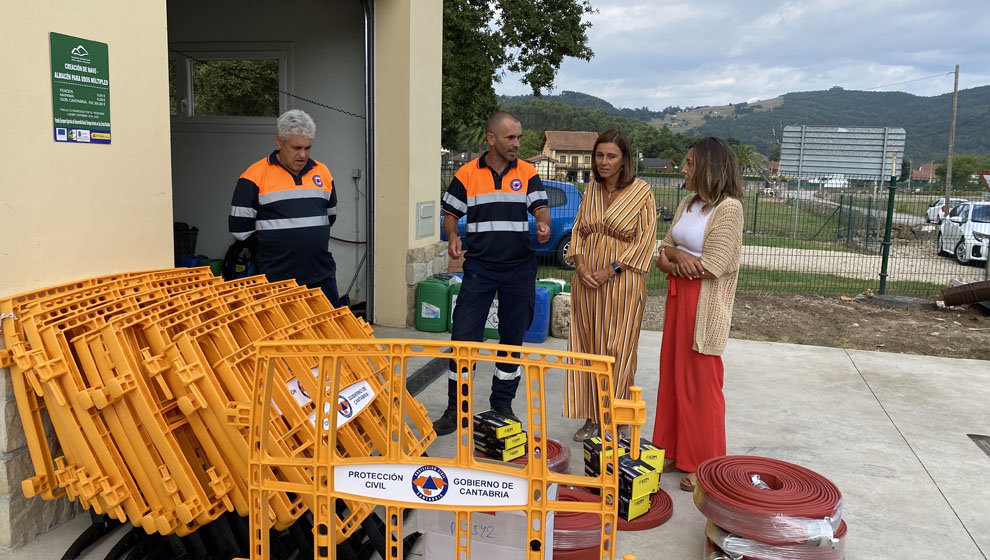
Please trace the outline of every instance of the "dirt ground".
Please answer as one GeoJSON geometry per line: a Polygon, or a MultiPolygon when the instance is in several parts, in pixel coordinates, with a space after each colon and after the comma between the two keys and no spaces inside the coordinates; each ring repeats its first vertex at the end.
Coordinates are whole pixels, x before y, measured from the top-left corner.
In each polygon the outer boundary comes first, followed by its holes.
{"type": "MultiPolygon", "coordinates": [[[[978,305],[935,309],[902,309],[886,307],[869,297],[847,298],[853,301],[832,297],[742,292],[737,294],[730,333],[732,338],[947,357],[990,360],[990,313],[978,305]]],[[[665,293],[648,296],[643,329],[662,330],[665,293]]]]}

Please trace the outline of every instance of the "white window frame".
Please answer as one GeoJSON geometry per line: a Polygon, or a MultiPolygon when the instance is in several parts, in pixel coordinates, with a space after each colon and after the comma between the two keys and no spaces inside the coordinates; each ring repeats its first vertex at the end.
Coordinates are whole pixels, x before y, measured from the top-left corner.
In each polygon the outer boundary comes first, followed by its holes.
{"type": "MultiPolygon", "coordinates": [[[[291,64],[292,56],[290,43],[170,43],[169,62],[176,61],[176,115],[170,116],[173,129],[181,131],[222,132],[243,132],[274,133],[276,116],[201,116],[192,114],[195,94],[192,82],[192,60],[222,60],[273,59],[278,61],[279,91],[286,92],[291,84],[291,64]],[[177,53],[183,53],[189,57],[177,53]]],[[[289,108],[288,97],[285,93],[278,93],[278,115],[289,108]]]]}

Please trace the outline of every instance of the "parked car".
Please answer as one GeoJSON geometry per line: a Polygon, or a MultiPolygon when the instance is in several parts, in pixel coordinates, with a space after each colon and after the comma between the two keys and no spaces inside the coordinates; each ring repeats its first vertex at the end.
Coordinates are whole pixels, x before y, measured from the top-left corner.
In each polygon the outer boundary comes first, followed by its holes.
{"type": "MultiPolygon", "coordinates": [[[[543,184],[548,197],[548,205],[551,216],[551,231],[549,240],[542,244],[537,241],[535,218],[529,214],[529,224],[530,244],[538,257],[553,258],[561,267],[570,268],[574,267],[564,262],[571,237],[571,233],[582,196],[573,184],[559,181],[544,180],[543,184]]],[[[465,238],[466,215],[458,221],[458,236],[465,238]]],[[[441,226],[441,240],[446,241],[446,235],[441,226]]]]}
{"type": "MultiPolygon", "coordinates": [[[[927,208],[925,218],[925,223],[934,223],[941,224],[944,218],[945,213],[944,204],[944,197],[940,197],[927,208]]],[[[949,210],[956,206],[967,201],[966,199],[958,198],[950,198],[949,210]]]]}
{"type": "Polygon", "coordinates": [[[975,260],[986,261],[988,252],[990,248],[990,202],[966,202],[956,206],[950,210],[947,219],[941,223],[937,241],[937,250],[940,255],[950,249],[958,262],[964,264],[975,260]]]}

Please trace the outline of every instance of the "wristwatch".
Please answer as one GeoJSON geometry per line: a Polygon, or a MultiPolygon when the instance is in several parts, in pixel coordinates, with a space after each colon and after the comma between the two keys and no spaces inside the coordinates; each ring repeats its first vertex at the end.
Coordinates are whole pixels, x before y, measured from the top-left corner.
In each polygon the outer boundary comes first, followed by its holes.
{"type": "Polygon", "coordinates": [[[616,275],[617,275],[621,274],[623,270],[619,265],[617,262],[612,262],[611,265],[616,275]]]}

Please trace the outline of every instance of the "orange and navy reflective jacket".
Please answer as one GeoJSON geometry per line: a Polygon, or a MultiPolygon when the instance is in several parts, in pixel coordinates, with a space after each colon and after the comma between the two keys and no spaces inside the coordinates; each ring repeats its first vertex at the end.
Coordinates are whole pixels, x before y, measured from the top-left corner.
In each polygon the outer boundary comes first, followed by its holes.
{"type": "Polygon", "coordinates": [[[256,259],[259,270],[271,281],[294,279],[300,284],[312,284],[321,282],[335,275],[336,268],[329,246],[330,231],[337,215],[337,195],[329,168],[310,158],[298,175],[294,175],[277,160],[277,150],[252,165],[238,179],[233,195],[231,212],[228,221],[229,231],[237,240],[248,240],[253,236],[257,243],[256,259]]]}
{"type": "Polygon", "coordinates": [[[534,166],[517,158],[499,175],[486,164],[487,152],[460,167],[442,198],[442,210],[458,219],[466,214],[466,257],[474,259],[491,269],[498,270],[513,268],[533,255],[529,239],[528,213],[535,213],[539,208],[548,206],[548,198],[534,166]]]}

